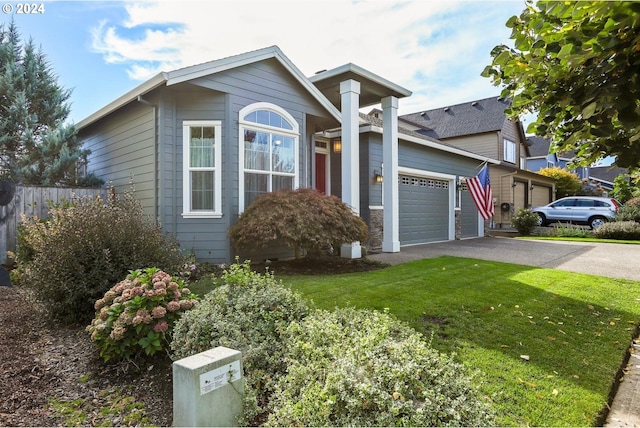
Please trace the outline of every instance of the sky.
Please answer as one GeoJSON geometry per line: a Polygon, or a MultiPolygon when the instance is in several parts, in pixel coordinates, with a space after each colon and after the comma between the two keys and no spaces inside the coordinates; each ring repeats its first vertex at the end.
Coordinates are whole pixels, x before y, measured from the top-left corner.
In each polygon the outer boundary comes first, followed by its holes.
{"type": "Polygon", "coordinates": [[[72,91],[70,122],[78,122],[158,73],[276,45],[307,76],[348,63],[353,63],[413,92],[412,96],[399,100],[399,115],[496,96],[502,91],[479,73],[491,62],[490,52],[497,44],[511,45],[510,30],[504,25],[511,16],[518,15],[525,7],[525,0],[482,1],[378,0],[296,0],[278,1],[220,0],[198,1],[181,0],[143,1],[40,1],[25,3],[8,0],[1,0],[0,25],[14,20],[24,40],[32,39],[45,55],[60,85],[72,91]]]}

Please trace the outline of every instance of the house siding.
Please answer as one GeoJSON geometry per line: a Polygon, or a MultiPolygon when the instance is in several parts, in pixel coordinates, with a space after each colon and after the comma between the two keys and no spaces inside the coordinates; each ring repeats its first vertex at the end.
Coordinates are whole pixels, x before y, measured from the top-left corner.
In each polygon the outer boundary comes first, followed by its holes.
{"type": "MultiPolygon", "coordinates": [[[[398,164],[400,168],[407,168],[441,174],[454,175],[458,179],[464,177],[471,177],[477,174],[481,161],[453,154],[404,140],[400,133],[398,144],[398,164]]],[[[361,161],[366,153],[367,164],[361,166],[361,170],[368,174],[361,178],[361,188],[366,190],[366,198],[361,198],[361,215],[368,223],[371,228],[375,218],[381,215],[375,207],[383,206],[382,193],[382,184],[373,182],[373,174],[375,170],[381,171],[383,156],[382,135],[375,133],[368,133],[364,139],[361,135],[361,161]],[[374,207],[373,211],[369,207],[374,207]]],[[[462,204],[462,210],[465,217],[465,232],[464,237],[477,236],[477,226],[478,212],[475,205],[462,204]],[[471,219],[471,225],[466,226],[469,219],[475,217],[475,225],[471,219]],[[475,235],[471,232],[475,226],[475,235]]],[[[372,248],[377,249],[377,242],[369,242],[372,248]]]]}
{"type": "Polygon", "coordinates": [[[479,155],[494,159],[502,159],[502,145],[499,141],[499,134],[496,132],[490,132],[488,133],[477,134],[460,137],[446,139],[447,144],[454,146],[479,155]]]}
{"type": "Polygon", "coordinates": [[[283,67],[274,59],[237,68],[168,88],[168,102],[164,103],[165,110],[164,147],[167,160],[163,165],[162,176],[166,178],[163,187],[163,209],[167,230],[175,233],[183,247],[193,252],[199,260],[220,263],[231,262],[236,256],[253,260],[293,258],[292,250],[282,245],[271,247],[266,251],[236,252],[230,245],[228,230],[239,218],[239,111],[246,106],[259,102],[268,102],[285,109],[299,125],[300,133],[298,151],[299,187],[311,187],[311,141],[316,118],[308,114],[318,115],[318,121],[326,120],[328,113],[287,73],[283,73],[283,67]],[[222,120],[222,218],[208,219],[182,218],[182,124],[183,120],[222,120]]]}
{"type": "Polygon", "coordinates": [[[156,207],[155,200],[155,185],[156,181],[155,166],[155,140],[154,109],[140,103],[131,103],[99,123],[84,130],[80,136],[84,141],[83,148],[91,150],[91,154],[88,158],[92,171],[98,176],[106,180],[118,190],[122,191],[134,186],[136,196],[141,202],[147,214],[154,215],[156,207]]]}
{"type": "Polygon", "coordinates": [[[510,120],[505,120],[502,128],[500,134],[501,138],[499,138],[499,149],[498,156],[495,158],[504,161],[504,139],[507,139],[516,143],[516,160],[515,165],[519,167],[520,159],[524,154],[522,144],[522,136],[519,130],[519,122],[514,121],[510,120]]]}

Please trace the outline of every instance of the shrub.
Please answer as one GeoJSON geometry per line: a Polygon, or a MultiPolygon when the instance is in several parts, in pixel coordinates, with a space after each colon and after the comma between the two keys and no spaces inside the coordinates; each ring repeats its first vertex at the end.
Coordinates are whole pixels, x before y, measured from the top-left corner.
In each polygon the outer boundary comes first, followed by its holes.
{"type": "Polygon", "coordinates": [[[278,393],[274,395],[274,408],[267,421],[268,426],[492,426],[493,420],[488,404],[480,399],[467,369],[431,348],[415,330],[384,313],[346,308],[333,311],[316,311],[302,321],[290,324],[285,340],[290,349],[287,356],[288,373],[278,380],[278,393]]]}
{"type": "Polygon", "coordinates": [[[538,215],[534,213],[529,209],[520,209],[517,214],[512,220],[512,225],[516,228],[520,235],[526,236],[531,234],[535,227],[538,226],[539,220],[538,215]]]}
{"type": "Polygon", "coordinates": [[[614,222],[609,222],[604,224],[593,231],[594,236],[598,238],[605,239],[632,240],[640,240],[640,223],[633,221],[616,221],[614,222]]]}
{"type": "Polygon", "coordinates": [[[632,204],[625,204],[619,208],[616,214],[616,221],[631,221],[640,222],[640,204],[636,205],[632,204]]]}
{"type": "Polygon", "coordinates": [[[229,234],[234,246],[240,250],[251,248],[262,248],[274,242],[281,241],[295,250],[296,258],[300,258],[303,250],[313,253],[348,242],[365,241],[368,234],[367,227],[363,220],[352,212],[350,208],[337,197],[324,195],[313,189],[299,189],[295,190],[282,190],[261,195],[241,214],[237,222],[231,227],[229,234]]]}
{"type": "Polygon", "coordinates": [[[221,345],[242,352],[246,400],[242,419],[245,424],[254,425],[256,418],[268,409],[268,403],[272,393],[274,380],[286,370],[283,352],[284,343],[281,335],[291,321],[299,320],[308,314],[309,309],[303,298],[285,287],[268,272],[262,275],[252,271],[248,261],[242,264],[232,264],[216,281],[217,288],[205,296],[194,309],[184,314],[175,326],[171,347],[174,359],[183,358],[221,345]]]}
{"type": "Polygon", "coordinates": [[[588,238],[593,236],[591,230],[585,228],[578,225],[568,224],[566,225],[557,225],[553,227],[553,231],[549,236],[565,237],[588,238]]]}
{"type": "Polygon", "coordinates": [[[178,272],[185,259],[176,241],[163,234],[161,228],[145,216],[142,206],[130,191],[119,197],[112,193],[104,200],[100,197],[75,199],[73,203],[50,207],[50,217],[44,221],[34,217],[25,218],[21,230],[16,262],[21,284],[33,290],[52,316],[67,322],[88,324],[94,315],[93,304],[112,286],[133,270],[156,266],[170,273],[178,272]]]}
{"type": "Polygon", "coordinates": [[[630,199],[623,204],[626,206],[632,206],[640,208],[640,197],[635,197],[630,199]]]}
{"type": "Polygon", "coordinates": [[[100,356],[106,361],[114,359],[134,359],[144,355],[153,356],[156,352],[168,349],[173,325],[182,313],[192,308],[196,302],[195,297],[180,279],[175,279],[166,273],[155,268],[132,271],[125,279],[114,286],[100,299],[95,304],[95,318],[87,328],[92,340],[100,350],[100,356]]]}
{"type": "Polygon", "coordinates": [[[559,167],[547,167],[539,170],[538,173],[544,176],[554,178],[555,180],[556,193],[558,198],[575,195],[579,193],[583,190],[583,184],[580,180],[577,174],[571,172],[559,167]]]}

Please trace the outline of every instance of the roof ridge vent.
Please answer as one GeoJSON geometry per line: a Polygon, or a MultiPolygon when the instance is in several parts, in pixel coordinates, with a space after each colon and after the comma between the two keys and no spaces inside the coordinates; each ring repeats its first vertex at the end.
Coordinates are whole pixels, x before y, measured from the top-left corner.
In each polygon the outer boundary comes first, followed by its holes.
{"type": "Polygon", "coordinates": [[[472,106],[476,106],[478,103],[479,102],[475,101],[471,103],[472,106]]]}

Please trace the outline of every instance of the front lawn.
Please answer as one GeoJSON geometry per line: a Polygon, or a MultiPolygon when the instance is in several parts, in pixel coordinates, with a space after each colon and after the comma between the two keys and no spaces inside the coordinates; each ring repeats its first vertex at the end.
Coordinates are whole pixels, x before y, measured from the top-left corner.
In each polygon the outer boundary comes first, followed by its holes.
{"type": "Polygon", "coordinates": [[[604,423],[604,414],[613,384],[640,319],[640,282],[616,279],[488,261],[449,257],[412,262],[365,273],[319,276],[278,276],[285,284],[314,301],[316,306],[327,309],[349,306],[389,311],[426,335],[436,349],[449,353],[454,352],[460,361],[481,371],[482,390],[499,415],[498,424],[502,426],[598,426],[604,423]]]}

